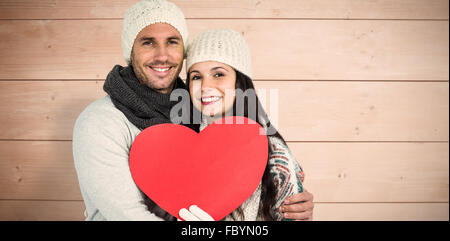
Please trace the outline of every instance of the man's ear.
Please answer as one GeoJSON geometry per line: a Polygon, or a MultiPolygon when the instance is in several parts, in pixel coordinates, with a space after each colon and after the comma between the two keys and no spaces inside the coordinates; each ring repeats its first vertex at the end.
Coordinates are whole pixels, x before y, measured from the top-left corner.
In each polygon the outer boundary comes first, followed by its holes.
{"type": "MultiPolygon", "coordinates": [[[[131,67],[132,67],[132,65],[134,57],[132,56],[134,56],[134,52],[133,47],[130,54],[130,61],[128,65],[131,67]]],[[[133,46],[134,48],[134,45],[133,46]]]]}

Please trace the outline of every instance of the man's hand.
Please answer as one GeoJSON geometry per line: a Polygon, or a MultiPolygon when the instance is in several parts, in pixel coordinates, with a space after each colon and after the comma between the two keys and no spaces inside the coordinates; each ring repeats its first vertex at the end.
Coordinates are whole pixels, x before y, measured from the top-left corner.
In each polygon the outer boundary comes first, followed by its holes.
{"type": "Polygon", "coordinates": [[[287,198],[286,199],[283,204],[280,208],[280,212],[281,212],[284,218],[297,220],[298,221],[312,221],[314,204],[313,201],[313,195],[306,190],[304,192],[296,194],[287,198]]]}
{"type": "Polygon", "coordinates": [[[185,220],[186,221],[215,221],[210,215],[201,209],[197,206],[195,205],[193,205],[189,207],[189,210],[188,210],[184,208],[179,211],[179,216],[185,220]]]}

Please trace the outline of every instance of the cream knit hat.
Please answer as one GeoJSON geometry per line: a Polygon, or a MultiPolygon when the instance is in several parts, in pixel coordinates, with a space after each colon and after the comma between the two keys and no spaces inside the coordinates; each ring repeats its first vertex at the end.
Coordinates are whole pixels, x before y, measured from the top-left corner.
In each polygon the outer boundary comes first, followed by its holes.
{"type": "Polygon", "coordinates": [[[233,30],[209,30],[198,35],[189,46],[187,51],[186,70],[189,71],[189,68],[196,63],[207,61],[217,61],[229,65],[252,79],[251,58],[250,52],[245,40],[241,34],[233,30]]]}
{"type": "Polygon", "coordinates": [[[177,29],[181,36],[186,50],[188,39],[188,32],[185,18],[181,10],[174,4],[165,0],[141,0],[133,5],[128,9],[126,11],[123,23],[122,40],[122,48],[124,57],[127,63],[130,64],[130,57],[135,38],[143,28],[155,23],[167,23],[177,29]]]}

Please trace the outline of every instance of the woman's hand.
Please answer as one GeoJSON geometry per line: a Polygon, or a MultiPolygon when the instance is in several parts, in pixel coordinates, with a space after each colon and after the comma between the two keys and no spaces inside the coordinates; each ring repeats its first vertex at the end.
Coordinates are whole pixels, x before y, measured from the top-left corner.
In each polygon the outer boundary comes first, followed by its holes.
{"type": "Polygon", "coordinates": [[[297,220],[312,221],[314,204],[313,201],[313,195],[305,190],[304,192],[296,194],[290,197],[286,198],[284,204],[280,207],[280,211],[283,215],[284,218],[293,219],[297,220]]]}
{"type": "Polygon", "coordinates": [[[215,221],[210,215],[201,209],[197,206],[195,205],[193,205],[189,207],[189,210],[188,210],[184,208],[179,211],[179,216],[185,220],[186,221],[215,221]]]}

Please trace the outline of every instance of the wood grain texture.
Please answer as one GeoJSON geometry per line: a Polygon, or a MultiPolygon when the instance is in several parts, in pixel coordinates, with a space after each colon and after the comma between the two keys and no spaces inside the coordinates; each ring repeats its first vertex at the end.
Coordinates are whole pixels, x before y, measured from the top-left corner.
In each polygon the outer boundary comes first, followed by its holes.
{"type": "MultiPolygon", "coordinates": [[[[310,20],[219,20],[188,20],[191,39],[203,30],[214,28],[231,28],[243,33],[251,50],[254,78],[268,80],[345,80],[448,81],[449,72],[448,21],[394,21],[382,20],[378,21],[310,20]]],[[[2,20],[0,24],[0,51],[3,56],[15,56],[0,58],[0,79],[104,79],[115,64],[125,64],[121,49],[121,20],[2,20]]]]}
{"type": "MultiPolygon", "coordinates": [[[[288,142],[289,146],[306,175],[304,186],[315,195],[315,202],[448,202],[449,188],[448,175],[448,162],[449,154],[448,143],[298,143],[288,142]]],[[[67,200],[82,200],[74,167],[72,155],[71,142],[47,141],[0,141],[0,199],[67,200]]]]}
{"type": "MultiPolygon", "coordinates": [[[[313,220],[318,221],[448,221],[449,203],[348,203],[316,203],[313,220]]],[[[85,220],[84,213],[84,203],[81,201],[48,201],[0,200],[0,221],[77,221],[85,220]]]]}
{"type": "Polygon", "coordinates": [[[83,201],[47,201],[25,200],[0,200],[0,221],[81,221],[85,219],[84,214],[85,207],[83,201]]]}
{"type": "Polygon", "coordinates": [[[103,82],[89,81],[59,81],[55,82],[51,81],[4,81],[0,83],[0,99],[4,104],[0,105],[0,110],[2,114],[0,118],[0,123],[3,127],[0,132],[1,139],[47,139],[71,140],[72,132],[77,116],[81,113],[84,108],[94,100],[106,95],[102,90],[103,82]]]}
{"type": "MultiPolygon", "coordinates": [[[[250,46],[256,88],[265,90],[268,101],[272,99],[270,90],[278,90],[278,109],[265,106],[306,173],[305,187],[315,195],[314,220],[449,220],[449,149],[448,145],[449,135],[449,0],[238,0],[171,0],[180,7],[186,16],[191,39],[202,31],[213,28],[232,28],[242,33],[250,46]]],[[[121,48],[122,19],[126,9],[138,0],[19,0],[0,0],[0,137],[0,220],[84,220],[84,207],[73,162],[71,142],[73,125],[80,112],[91,102],[105,95],[102,89],[104,79],[115,64],[125,64],[121,48]]]]}
{"type": "Polygon", "coordinates": [[[304,184],[307,189],[314,194],[316,200],[320,202],[448,202],[449,188],[449,162],[449,152],[448,143],[289,143],[290,148],[303,168],[306,175],[304,184]]]}
{"type": "MultiPolygon", "coordinates": [[[[449,4],[447,0],[398,0],[394,1],[386,0],[373,1],[369,0],[306,0],[302,1],[288,0],[225,0],[212,1],[204,0],[173,0],[172,2],[181,8],[186,18],[296,18],[300,19],[307,18],[327,19],[331,18],[340,19],[448,19],[449,4]]],[[[0,19],[78,19],[101,18],[123,18],[126,9],[138,0],[85,0],[81,1],[65,0],[49,0],[45,1],[25,0],[0,0],[0,19]]]]}
{"type": "Polygon", "coordinates": [[[71,142],[45,141],[17,141],[10,142],[0,141],[0,165],[1,169],[0,182],[0,199],[28,199],[51,200],[82,200],[72,155],[72,147],[71,142]]]}
{"type": "Polygon", "coordinates": [[[315,206],[314,217],[313,219],[317,221],[449,221],[449,203],[317,203],[315,206]]]}
{"type": "MultiPolygon", "coordinates": [[[[266,100],[262,102],[274,123],[287,140],[292,141],[448,141],[449,121],[448,82],[410,82],[406,83],[390,82],[345,82],[255,81],[255,87],[266,94],[266,100]],[[271,89],[278,93],[278,108],[271,110],[270,102],[276,100],[275,94],[271,100],[271,89]]],[[[77,117],[88,104],[105,95],[103,91],[103,81],[0,81],[0,116],[0,139],[53,140],[71,140],[73,127],[77,117]]]]}

